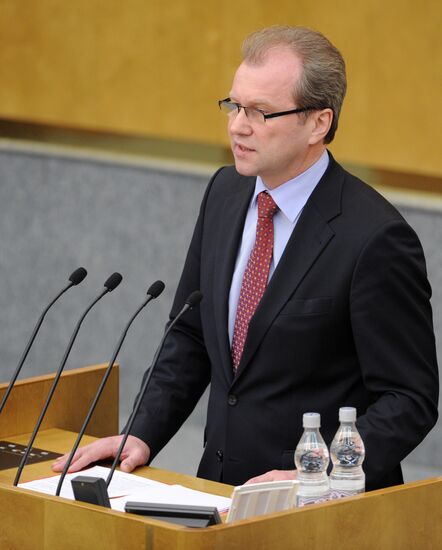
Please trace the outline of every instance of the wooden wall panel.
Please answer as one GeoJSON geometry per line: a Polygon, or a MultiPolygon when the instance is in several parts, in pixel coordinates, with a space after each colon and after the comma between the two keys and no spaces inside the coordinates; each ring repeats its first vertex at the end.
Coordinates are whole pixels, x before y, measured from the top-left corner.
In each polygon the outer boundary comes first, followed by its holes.
{"type": "MultiPolygon", "coordinates": [[[[91,403],[100,384],[107,365],[102,364],[76,369],[71,369],[62,373],[56,390],[41,427],[42,430],[56,427],[71,431],[79,431],[83,423],[91,403]]],[[[0,438],[12,435],[32,432],[36,423],[53,382],[56,373],[23,379],[16,382],[0,418],[0,438]]],[[[118,433],[119,393],[119,365],[114,365],[102,395],[88,426],[86,433],[96,437],[104,437],[118,433]]],[[[9,383],[0,383],[0,401],[6,391],[9,383]]]]}
{"type": "Polygon", "coordinates": [[[116,0],[76,0],[75,4],[57,0],[2,0],[0,4],[0,117],[70,127],[226,145],[224,122],[217,110],[216,100],[228,92],[232,76],[239,59],[239,46],[245,35],[256,28],[275,23],[301,24],[321,30],[342,50],[348,66],[349,88],[337,139],[331,148],[341,160],[379,167],[442,176],[442,111],[439,106],[442,89],[442,4],[436,0],[402,0],[354,2],[337,0],[332,4],[322,0],[313,3],[306,0],[239,0],[222,2],[211,0],[129,0],[123,3],[116,0]]]}

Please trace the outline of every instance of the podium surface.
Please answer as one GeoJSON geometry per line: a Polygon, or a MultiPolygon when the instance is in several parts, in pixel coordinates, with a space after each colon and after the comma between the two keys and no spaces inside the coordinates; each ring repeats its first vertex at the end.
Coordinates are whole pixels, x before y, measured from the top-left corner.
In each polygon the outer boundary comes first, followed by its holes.
{"type": "MultiPolygon", "coordinates": [[[[11,486],[16,469],[0,470],[0,549],[43,550],[66,550],[171,549],[188,550],[260,549],[359,550],[372,549],[401,550],[442,549],[442,477],[376,491],[341,500],[201,529],[194,529],[131,514],[126,514],[89,504],[34,492],[11,486]]],[[[64,403],[53,404],[60,415],[49,413],[47,424],[36,440],[35,446],[55,452],[64,453],[70,450],[92,397],[79,400],[76,388],[87,379],[97,387],[105,366],[96,366],[69,372],[63,381],[64,403]],[[68,409],[75,405],[84,410],[71,415],[68,409]],[[69,432],[66,426],[67,421],[71,427],[69,432]]],[[[136,470],[137,475],[168,483],[176,483],[195,489],[229,497],[233,487],[151,467],[143,467],[136,470]]],[[[89,434],[102,436],[117,432],[114,427],[118,414],[118,382],[116,369],[113,382],[107,389],[106,404],[102,412],[97,411],[97,426],[92,418],[89,434]]],[[[19,412],[8,404],[0,421],[0,438],[25,445],[30,434],[20,429],[14,434],[5,418],[12,414],[16,420],[12,427],[19,427],[22,420],[27,427],[29,420],[23,410],[19,412]]],[[[52,475],[49,461],[26,466],[21,481],[27,481],[52,475]]],[[[28,397],[32,384],[37,395],[43,393],[38,386],[47,383],[47,377],[39,377],[20,383],[26,390],[28,397]]],[[[18,407],[18,399],[23,391],[18,385],[13,406],[18,407]]],[[[31,412],[29,433],[37,413],[31,412]]],[[[94,438],[90,435],[85,437],[83,445],[94,438]]],[[[40,398],[35,396],[29,403],[38,403],[40,398]]],[[[29,405],[22,401],[21,410],[29,405]]]]}

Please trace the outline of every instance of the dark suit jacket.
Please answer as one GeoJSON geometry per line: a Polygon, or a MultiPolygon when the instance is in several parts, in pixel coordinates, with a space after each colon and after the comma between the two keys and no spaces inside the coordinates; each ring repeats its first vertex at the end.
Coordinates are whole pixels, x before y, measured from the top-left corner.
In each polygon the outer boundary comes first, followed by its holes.
{"type": "Polygon", "coordinates": [[[415,233],[396,210],[374,190],[345,171],[331,158],[329,167],[309,199],[251,323],[237,378],[233,378],[227,327],[229,289],[245,217],[256,179],[241,176],[231,167],[221,169],[213,176],[205,195],[171,313],[173,319],[192,290],[201,289],[204,297],[200,307],[188,313],[170,334],[132,433],[148,442],[153,456],[164,446],[188,416],[207,385],[211,385],[204,441],[205,447],[198,476],[237,485],[271,469],[294,469],[294,450],[302,432],[302,413],[309,411],[321,412],[323,437],[329,445],[338,426],[338,407],[357,406],[359,430],[366,446],[365,468],[368,490],[402,482],[400,461],[422,440],[437,420],[438,380],[430,298],[423,251],[415,233]]]}

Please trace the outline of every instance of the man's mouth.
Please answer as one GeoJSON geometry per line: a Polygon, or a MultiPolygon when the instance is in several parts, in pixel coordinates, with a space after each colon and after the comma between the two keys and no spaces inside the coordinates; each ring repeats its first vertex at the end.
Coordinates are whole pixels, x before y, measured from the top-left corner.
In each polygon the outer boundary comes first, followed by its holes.
{"type": "Polygon", "coordinates": [[[235,150],[240,152],[243,153],[253,152],[255,150],[244,145],[236,143],[235,146],[235,150]]]}

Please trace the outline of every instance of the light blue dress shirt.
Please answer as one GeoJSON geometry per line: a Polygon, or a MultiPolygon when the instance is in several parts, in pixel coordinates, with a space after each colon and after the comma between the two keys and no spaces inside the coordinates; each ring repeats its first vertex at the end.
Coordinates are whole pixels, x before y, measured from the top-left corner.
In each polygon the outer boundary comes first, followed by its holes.
{"type": "Polygon", "coordinates": [[[256,227],[258,214],[257,197],[260,192],[267,191],[272,197],[279,209],[273,218],[274,226],[274,246],[269,275],[270,279],[285,249],[287,243],[306,203],[311,194],[328,167],[329,159],[328,154],[325,150],[319,160],[300,175],[273,189],[268,189],[260,177],[257,177],[253,196],[250,203],[246,217],[241,241],[237,257],[229,295],[229,314],[228,323],[230,344],[232,343],[234,326],[242,281],[249,257],[255,243],[256,227]]]}

